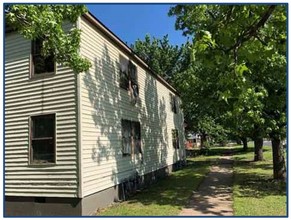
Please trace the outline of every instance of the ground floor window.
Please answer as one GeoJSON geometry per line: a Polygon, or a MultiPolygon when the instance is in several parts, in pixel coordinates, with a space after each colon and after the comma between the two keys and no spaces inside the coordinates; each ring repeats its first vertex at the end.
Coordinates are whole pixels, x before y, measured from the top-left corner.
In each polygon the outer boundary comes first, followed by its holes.
{"type": "Polygon", "coordinates": [[[56,146],[55,145],[55,114],[48,114],[44,115],[32,116],[30,118],[30,164],[40,164],[55,163],[55,151],[56,146]]]}
{"type": "Polygon", "coordinates": [[[140,123],[138,122],[126,120],[122,120],[121,122],[122,128],[122,151],[123,155],[127,155],[143,153],[141,151],[141,130],[140,123]]]}
{"type": "Polygon", "coordinates": [[[172,140],[173,146],[175,149],[179,149],[180,145],[179,147],[179,141],[178,130],[176,129],[172,129],[172,140]]]}

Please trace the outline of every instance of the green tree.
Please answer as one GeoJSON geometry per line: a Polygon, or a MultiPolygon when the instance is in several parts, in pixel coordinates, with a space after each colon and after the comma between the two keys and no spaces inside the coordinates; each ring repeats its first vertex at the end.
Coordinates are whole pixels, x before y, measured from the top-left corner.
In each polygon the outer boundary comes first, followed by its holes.
{"type": "Polygon", "coordinates": [[[217,98],[215,93],[212,92],[218,89],[216,81],[216,76],[210,72],[208,68],[197,61],[193,60],[187,65],[187,69],[181,72],[176,73],[174,79],[173,77],[173,82],[175,86],[181,94],[183,110],[187,124],[188,124],[187,129],[199,133],[201,136],[201,146],[207,145],[207,137],[213,140],[223,139],[225,135],[225,130],[221,124],[221,111],[225,108],[225,104],[221,102],[217,102],[217,98]]]}
{"type": "Polygon", "coordinates": [[[150,35],[146,35],[144,40],[137,39],[131,47],[135,53],[145,61],[153,71],[164,78],[170,83],[175,73],[180,72],[181,68],[185,67],[184,63],[187,62],[187,55],[184,53],[188,51],[185,49],[186,45],[182,45],[179,47],[178,45],[174,46],[169,43],[168,34],[161,39],[159,39],[154,37],[151,39],[150,35]]]}
{"type": "Polygon", "coordinates": [[[223,101],[229,108],[220,110],[222,114],[228,111],[232,113],[235,120],[238,114],[242,113],[247,116],[248,123],[255,143],[255,159],[262,159],[262,138],[267,135],[272,139],[274,174],[274,178],[279,179],[284,178],[286,172],[282,148],[280,142],[286,135],[286,5],[261,5],[250,4],[246,5],[178,5],[170,9],[169,15],[177,17],[176,24],[176,28],[184,31],[184,35],[191,35],[195,36],[192,46],[193,57],[197,60],[211,72],[215,76],[216,86],[212,94],[219,102],[223,101]]]}
{"type": "Polygon", "coordinates": [[[67,33],[63,28],[64,21],[75,23],[79,16],[87,12],[87,8],[83,5],[77,5],[43,4],[39,5],[19,4],[5,4],[5,21],[6,27],[15,30],[27,39],[31,40],[38,39],[42,39],[43,43],[42,52],[43,56],[48,57],[46,56],[54,55],[55,61],[68,66],[78,73],[90,69],[91,63],[87,60],[79,55],[80,39],[80,34],[81,32],[78,28],[74,27],[67,33]]]}

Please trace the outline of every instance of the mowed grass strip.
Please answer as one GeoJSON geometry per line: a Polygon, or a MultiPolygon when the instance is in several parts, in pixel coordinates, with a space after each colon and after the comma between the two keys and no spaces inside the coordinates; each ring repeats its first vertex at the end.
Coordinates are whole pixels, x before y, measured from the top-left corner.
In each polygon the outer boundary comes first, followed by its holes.
{"type": "Polygon", "coordinates": [[[286,216],[286,208],[287,210],[286,201],[286,184],[281,182],[275,181],[272,179],[273,175],[272,154],[272,148],[265,146],[264,149],[264,157],[265,161],[253,162],[254,152],[252,147],[247,153],[245,153],[234,155],[235,160],[234,169],[234,186],[233,190],[234,208],[234,212],[235,216],[286,216]]]}
{"type": "Polygon", "coordinates": [[[173,216],[178,215],[181,210],[187,203],[193,191],[198,188],[199,185],[209,171],[212,160],[208,160],[207,157],[199,156],[200,157],[188,159],[187,166],[180,170],[172,173],[167,177],[161,180],[140,192],[127,201],[115,204],[105,209],[98,211],[96,215],[101,216],[173,216]]]}

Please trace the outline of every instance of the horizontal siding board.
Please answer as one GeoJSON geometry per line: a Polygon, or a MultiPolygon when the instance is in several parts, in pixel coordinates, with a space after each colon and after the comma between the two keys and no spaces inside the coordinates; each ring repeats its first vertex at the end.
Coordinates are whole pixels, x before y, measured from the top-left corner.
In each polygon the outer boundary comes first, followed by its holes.
{"type": "MultiPolygon", "coordinates": [[[[78,191],[77,154],[77,129],[76,106],[76,75],[70,68],[57,64],[55,75],[36,79],[30,79],[30,42],[16,33],[5,34],[5,138],[5,195],[16,196],[23,196],[76,197],[78,191]],[[37,166],[29,165],[29,119],[30,115],[47,114],[50,113],[56,113],[56,164],[47,166],[37,166]]],[[[73,27],[69,23],[66,28],[73,27]]]]}
{"type": "Polygon", "coordinates": [[[31,192],[16,192],[12,191],[14,192],[5,192],[5,195],[8,196],[16,196],[35,197],[35,196],[40,197],[47,197],[45,196],[52,197],[56,197],[63,198],[61,197],[72,198],[76,198],[77,196],[77,194],[74,194],[70,192],[69,193],[63,192],[54,193],[48,192],[37,191],[31,192]]]}

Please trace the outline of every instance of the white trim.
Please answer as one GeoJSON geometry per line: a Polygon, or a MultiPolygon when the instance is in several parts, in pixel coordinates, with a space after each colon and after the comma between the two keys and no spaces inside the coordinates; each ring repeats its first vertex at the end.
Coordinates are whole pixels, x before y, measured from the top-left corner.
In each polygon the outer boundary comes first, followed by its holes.
{"type": "MultiPolygon", "coordinates": [[[[76,90],[77,106],[77,141],[78,147],[77,145],[78,159],[78,197],[81,198],[83,197],[83,189],[82,166],[82,129],[81,131],[82,125],[82,111],[81,92],[81,74],[83,73],[77,73],[76,82],[76,86],[77,86],[76,90]]],[[[80,29],[81,27],[81,17],[79,17],[76,23],[77,28],[80,29]]],[[[80,54],[80,50],[79,48],[79,52],[80,54]]]]}

